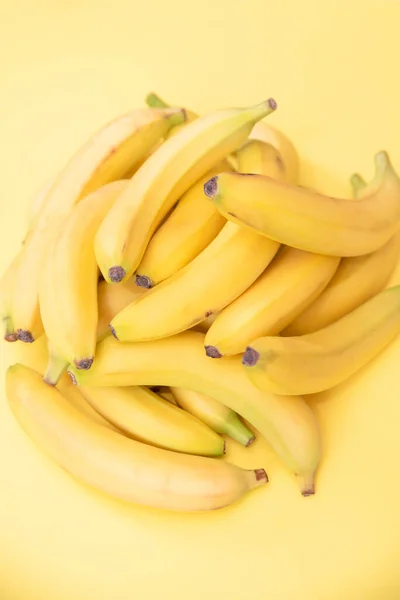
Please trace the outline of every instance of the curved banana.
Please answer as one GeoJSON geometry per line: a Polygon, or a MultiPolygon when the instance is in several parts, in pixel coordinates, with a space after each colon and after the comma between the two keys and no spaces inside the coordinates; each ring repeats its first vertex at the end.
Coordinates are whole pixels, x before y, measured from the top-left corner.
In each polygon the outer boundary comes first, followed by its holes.
{"type": "MultiPolygon", "coordinates": [[[[258,140],[250,140],[243,145],[235,154],[237,162],[237,170],[241,173],[265,175],[281,181],[287,180],[286,166],[276,149],[271,145],[258,140]]],[[[204,188],[203,190],[203,199],[204,197],[204,188]]]]}
{"type": "Polygon", "coordinates": [[[87,369],[91,367],[95,353],[98,318],[97,295],[98,271],[93,249],[93,240],[96,230],[109,209],[128,183],[123,180],[110,183],[93,192],[77,205],[64,222],[58,234],[56,242],[51,248],[46,261],[39,295],[41,315],[45,331],[49,341],[50,359],[45,375],[46,382],[54,385],[69,362],[73,362],[78,368],[87,369]]]}
{"type": "Polygon", "coordinates": [[[161,110],[143,109],[134,111],[111,122],[89,140],[75,155],[56,179],[47,196],[35,222],[35,226],[30,232],[21,251],[21,263],[15,275],[14,291],[12,295],[11,318],[19,340],[30,343],[43,332],[38,300],[41,271],[47,255],[60,227],[74,205],[88,194],[109,182],[121,178],[154,146],[170,127],[184,119],[184,111],[175,109],[161,110]]]}
{"type": "Polygon", "coordinates": [[[93,409],[126,434],[140,441],[159,447],[189,454],[194,454],[206,456],[219,456],[225,453],[225,443],[223,439],[198,419],[165,400],[145,387],[133,386],[135,387],[79,387],[81,392],[93,409]]]}
{"type": "Polygon", "coordinates": [[[64,469],[78,479],[95,488],[119,499],[158,508],[185,511],[200,511],[218,509],[230,504],[251,489],[266,483],[268,479],[264,469],[247,471],[223,461],[210,458],[186,455],[157,448],[137,442],[92,422],[71,406],[57,389],[46,385],[37,373],[19,364],[8,369],[6,377],[6,388],[9,405],[17,421],[37,446],[64,469]]]}
{"type": "MultiPolygon", "coordinates": [[[[398,260],[400,245],[400,235],[396,234],[381,248],[372,253],[363,256],[346,258],[342,259],[334,276],[320,296],[282,331],[283,336],[296,336],[314,332],[327,326],[349,313],[381,291],[385,286],[394,270],[398,260]]],[[[370,189],[360,176],[356,174],[351,179],[353,190],[353,195],[357,197],[365,195],[370,189]]]]}
{"type": "MultiPolygon", "coordinates": [[[[278,152],[279,159],[283,161],[284,167],[285,179],[290,183],[297,183],[299,167],[298,162],[298,155],[291,141],[279,130],[264,121],[259,121],[254,126],[249,135],[249,140],[257,140],[265,143],[270,146],[274,147],[278,152]]],[[[150,93],[146,98],[146,102],[150,107],[161,108],[167,108],[170,106],[155,93],[150,93]]],[[[197,114],[187,110],[187,121],[191,121],[197,118],[197,114]]],[[[179,125],[171,129],[167,136],[168,137],[175,134],[183,125],[179,125]]],[[[246,171],[241,169],[242,173],[246,171]]]]}
{"type": "Polygon", "coordinates": [[[156,285],[176,273],[184,267],[209,245],[223,227],[226,221],[211,203],[205,201],[203,188],[206,181],[211,177],[230,168],[229,164],[225,161],[218,164],[186,192],[181,198],[176,208],[154,235],[147,247],[137,271],[136,279],[139,285],[148,288],[156,285]]]}
{"type": "Polygon", "coordinates": [[[234,173],[223,173],[205,183],[205,193],[224,216],[231,220],[287,245],[312,252],[343,257],[363,255],[374,251],[383,246],[400,227],[400,181],[393,168],[386,152],[380,152],[375,157],[376,172],[373,192],[356,202],[346,199],[331,198],[307,189],[298,187],[263,176],[251,176],[234,173]]]}
{"type": "Polygon", "coordinates": [[[320,436],[316,420],[311,409],[301,397],[279,396],[261,392],[247,378],[238,357],[214,361],[206,357],[203,348],[204,336],[199,332],[189,331],[155,342],[131,343],[121,344],[111,336],[99,343],[95,363],[90,371],[77,370],[72,364],[69,370],[72,381],[80,385],[118,386],[131,385],[166,385],[191,389],[211,397],[232,409],[252,424],[268,441],[288,468],[298,475],[303,496],[314,493],[314,475],[320,459],[320,436]]]}
{"type": "Polygon", "coordinates": [[[260,121],[255,124],[249,136],[249,140],[257,140],[265,143],[275,148],[278,152],[278,154],[282,160],[284,165],[285,179],[288,183],[296,184],[298,180],[299,166],[297,153],[291,141],[279,130],[263,121],[260,121]]]}
{"type": "Polygon", "coordinates": [[[187,412],[198,418],[216,432],[222,435],[227,435],[241,444],[247,447],[251,445],[255,439],[254,435],[245,425],[234,411],[210,397],[192,390],[179,387],[172,387],[171,391],[178,405],[187,412]]]}
{"type": "Polygon", "coordinates": [[[120,341],[140,341],[166,337],[192,327],[214,312],[219,311],[246,290],[263,271],[277,252],[279,245],[265,237],[231,223],[227,223],[208,247],[183,269],[136,300],[119,313],[111,322],[111,330],[120,341]]]}
{"type": "Polygon", "coordinates": [[[110,322],[118,313],[146,291],[147,289],[137,286],[134,277],[121,284],[111,284],[105,281],[101,281],[98,285],[98,292],[97,296],[98,302],[98,313],[97,336],[97,341],[103,339],[110,331],[109,326],[110,322]]]}
{"type": "Polygon", "coordinates": [[[142,166],[132,178],[130,184],[109,213],[99,229],[95,241],[95,250],[98,264],[106,281],[119,282],[131,276],[138,266],[153,233],[163,218],[187,189],[219,161],[223,159],[245,140],[254,123],[276,109],[276,102],[270,99],[258,105],[245,109],[231,109],[213,112],[188,124],[175,136],[166,141],[142,166]]]}
{"type": "Polygon", "coordinates": [[[81,388],[78,388],[72,384],[70,379],[65,373],[61,378],[57,385],[57,388],[68,402],[81,413],[97,424],[117,432],[119,430],[115,427],[97,411],[93,408],[83,395],[81,388]]]}
{"type": "Polygon", "coordinates": [[[221,312],[206,334],[205,341],[206,355],[216,358],[242,353],[251,341],[265,335],[276,335],[310,304],[315,300],[328,284],[338,267],[340,258],[315,254],[288,247],[284,247],[270,266],[255,282],[252,286],[221,312]]]}
{"type": "Polygon", "coordinates": [[[321,330],[301,336],[293,337],[264,337],[252,342],[244,354],[242,361],[250,381],[262,390],[279,394],[310,394],[328,389],[344,381],[366,364],[394,339],[400,331],[400,285],[385,290],[337,321],[321,330]]]}

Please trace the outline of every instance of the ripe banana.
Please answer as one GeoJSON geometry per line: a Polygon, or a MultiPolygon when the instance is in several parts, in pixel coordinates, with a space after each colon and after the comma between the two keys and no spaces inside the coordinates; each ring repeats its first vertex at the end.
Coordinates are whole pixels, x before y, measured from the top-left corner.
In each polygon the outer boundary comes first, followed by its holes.
{"type": "Polygon", "coordinates": [[[35,222],[35,227],[29,234],[21,251],[21,263],[15,275],[10,314],[1,314],[2,318],[9,317],[20,340],[26,342],[31,342],[43,332],[38,301],[39,285],[42,268],[58,230],[74,205],[84,197],[104,184],[122,177],[152,148],[171,126],[183,121],[185,111],[174,109],[165,110],[143,109],[134,111],[110,123],[88,141],[71,160],[56,179],[47,196],[35,222]]]}
{"type": "Polygon", "coordinates": [[[80,387],[81,392],[93,409],[127,435],[145,443],[175,451],[206,456],[219,456],[225,453],[225,443],[223,439],[198,419],[165,400],[145,387],[133,386],[135,387],[80,387]]]}
{"type": "Polygon", "coordinates": [[[178,405],[184,410],[198,418],[216,432],[222,435],[227,435],[241,444],[247,447],[251,445],[255,439],[254,435],[244,424],[233,410],[210,397],[192,390],[178,387],[172,387],[171,391],[178,405]]]}
{"type": "Polygon", "coordinates": [[[380,152],[375,157],[376,172],[373,192],[356,202],[346,199],[333,198],[263,176],[251,176],[234,173],[223,173],[205,183],[205,193],[225,217],[233,221],[241,224],[280,242],[303,250],[337,256],[357,256],[372,252],[383,246],[400,227],[400,181],[393,168],[386,152],[380,152]]]}
{"type": "Polygon", "coordinates": [[[176,273],[184,267],[209,245],[221,230],[226,221],[215,208],[212,204],[205,200],[203,191],[204,183],[211,177],[225,170],[231,170],[227,161],[219,163],[185,193],[172,213],[164,223],[156,232],[147,247],[141,262],[138,268],[136,278],[138,285],[148,288],[156,285],[176,273]]]}
{"type": "Polygon", "coordinates": [[[252,140],[247,142],[237,151],[235,155],[237,162],[237,170],[241,173],[249,173],[269,176],[280,181],[285,181],[287,177],[286,168],[284,163],[281,157],[275,148],[269,144],[258,140],[252,140]]]}
{"type": "MultiPolygon", "coordinates": [[[[165,138],[166,140],[175,135],[184,127],[189,123],[197,119],[198,115],[192,111],[186,110],[186,120],[184,124],[177,125],[170,129],[165,138]]],[[[148,106],[152,108],[170,108],[170,106],[155,93],[150,93],[146,96],[145,101],[148,106]]]]}
{"type": "Polygon", "coordinates": [[[104,220],[96,236],[95,247],[97,261],[106,281],[119,282],[131,276],[138,266],[152,235],[162,219],[186,190],[219,161],[223,159],[244,141],[255,122],[274,111],[276,107],[275,101],[270,99],[258,105],[245,109],[231,109],[214,112],[198,119],[187,125],[176,135],[168,140],[152,154],[132,178],[130,184],[104,220]]]}
{"type": "MultiPolygon", "coordinates": [[[[249,140],[257,140],[265,143],[270,146],[274,147],[278,152],[279,159],[283,161],[285,178],[290,183],[297,183],[299,167],[297,153],[292,143],[282,132],[264,121],[259,121],[254,126],[249,135],[249,140]]],[[[146,102],[150,107],[161,108],[167,108],[170,106],[162,100],[159,96],[154,93],[150,93],[146,98],[146,102]]],[[[186,125],[179,125],[171,129],[168,133],[166,137],[172,136],[181,128],[186,125]]],[[[187,121],[189,122],[199,117],[194,113],[187,110],[187,121]]],[[[241,169],[242,173],[246,171],[241,169]]]]}
{"type": "Polygon", "coordinates": [[[291,141],[279,130],[263,121],[260,121],[255,124],[249,136],[249,140],[258,140],[267,144],[273,147],[278,151],[278,155],[283,161],[285,177],[284,178],[288,183],[296,184],[298,179],[299,166],[297,153],[291,141]]]}
{"type": "Polygon", "coordinates": [[[262,272],[273,258],[279,246],[276,242],[228,222],[208,247],[183,269],[133,302],[118,314],[111,322],[112,333],[121,341],[142,341],[166,337],[192,327],[214,312],[220,310],[247,289],[262,272]]]}
{"type": "Polygon", "coordinates": [[[71,406],[56,388],[46,385],[38,374],[27,368],[17,364],[9,368],[6,377],[6,390],[10,407],[17,421],[38,447],[70,474],[87,484],[101,491],[123,500],[158,508],[186,511],[201,511],[221,508],[235,501],[246,492],[269,481],[263,468],[247,471],[223,461],[209,458],[186,455],[157,448],[140,443],[94,423],[71,406]]]}
{"type": "Polygon", "coordinates": [[[110,333],[109,324],[112,319],[124,308],[141,295],[146,292],[145,288],[137,286],[134,278],[132,278],[119,285],[109,283],[105,281],[101,281],[98,285],[98,314],[97,337],[97,341],[103,339],[106,335],[110,333]]]}
{"type": "Polygon", "coordinates": [[[264,337],[254,341],[244,354],[242,359],[246,373],[253,384],[262,390],[279,394],[309,394],[329,389],[345,380],[375,357],[381,350],[393,340],[400,331],[400,285],[385,290],[337,321],[321,330],[301,336],[293,337],[264,337]]]}
{"type": "MultiPolygon", "coordinates": [[[[287,336],[296,336],[314,332],[327,326],[344,316],[380,292],[386,285],[398,261],[400,244],[400,237],[397,233],[381,248],[372,253],[363,256],[346,258],[342,259],[334,276],[320,296],[287,327],[283,330],[282,335],[287,336]]],[[[353,195],[357,197],[365,195],[370,189],[358,174],[352,176],[351,181],[353,188],[353,195]]]]}
{"type": "Polygon", "coordinates": [[[289,469],[298,475],[303,496],[314,493],[314,475],[320,459],[320,436],[316,420],[309,406],[301,397],[279,396],[261,392],[247,378],[238,356],[214,362],[205,356],[203,347],[204,337],[200,332],[188,331],[181,334],[155,342],[131,343],[121,344],[110,335],[98,345],[95,363],[90,371],[81,371],[71,364],[69,371],[72,381],[77,384],[87,386],[165,385],[187,388],[211,397],[232,409],[247,420],[264,435],[289,469]]]}
{"type": "Polygon", "coordinates": [[[114,431],[118,431],[119,430],[115,427],[98,412],[92,407],[82,394],[82,389],[72,385],[71,381],[65,372],[57,384],[57,388],[68,402],[81,413],[94,422],[107,428],[114,431]]]}
{"type": "Polygon", "coordinates": [[[98,270],[93,249],[93,241],[96,230],[113,203],[128,183],[123,180],[110,183],[91,193],[72,210],[60,229],[55,243],[51,248],[45,264],[39,295],[41,315],[47,337],[49,341],[50,358],[45,377],[46,383],[56,384],[64,368],[72,361],[78,368],[90,369],[94,358],[98,317],[97,298],[98,270]]]}
{"type": "Polygon", "coordinates": [[[284,247],[270,266],[248,290],[222,311],[208,331],[205,338],[205,348],[207,356],[214,358],[242,353],[251,341],[265,335],[276,335],[309,305],[313,302],[329,283],[339,264],[340,258],[315,254],[288,247],[284,247]]]}

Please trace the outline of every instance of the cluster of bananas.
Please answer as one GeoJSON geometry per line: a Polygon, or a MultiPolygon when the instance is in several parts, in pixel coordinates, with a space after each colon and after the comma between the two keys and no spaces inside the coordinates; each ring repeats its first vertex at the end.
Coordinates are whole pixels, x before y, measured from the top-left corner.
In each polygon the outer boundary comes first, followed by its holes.
{"type": "Polygon", "coordinates": [[[242,493],[269,481],[264,469],[245,470],[216,458],[225,452],[224,434],[248,447],[255,437],[238,415],[244,418],[264,436],[297,479],[304,497],[314,493],[314,480],[321,453],[320,433],[312,410],[300,395],[318,392],[340,383],[370,360],[400,332],[400,286],[384,290],[397,262],[400,239],[400,182],[385,151],[375,155],[376,175],[369,185],[358,174],[351,177],[354,199],[331,198],[297,186],[298,159],[290,140],[261,120],[277,108],[272,98],[251,108],[219,110],[201,117],[187,110],[169,107],[153,93],[147,97],[148,108],[134,111],[108,124],[83,147],[35,201],[24,245],[2,278],[0,307],[6,341],[30,342],[42,359],[40,372],[19,363],[9,368],[6,377],[7,397],[15,417],[33,440],[66,470],[92,486],[123,499],[160,508],[194,511],[216,509],[234,502],[242,493]]]}

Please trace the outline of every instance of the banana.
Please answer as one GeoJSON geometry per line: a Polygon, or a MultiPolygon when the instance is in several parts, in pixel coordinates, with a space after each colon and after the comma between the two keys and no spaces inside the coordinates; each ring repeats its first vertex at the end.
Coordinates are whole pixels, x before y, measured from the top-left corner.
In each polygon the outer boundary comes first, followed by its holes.
{"type": "MultiPolygon", "coordinates": [[[[198,115],[191,111],[186,109],[186,119],[185,123],[177,125],[170,129],[164,139],[168,139],[175,135],[184,127],[189,123],[197,119],[198,115]]],[[[152,92],[146,96],[145,101],[148,106],[152,108],[170,108],[170,106],[156,94],[152,92]]]]}
{"type": "Polygon", "coordinates": [[[127,435],[148,444],[175,451],[206,456],[219,456],[225,453],[225,443],[223,439],[198,419],[165,400],[145,387],[134,386],[125,388],[117,387],[79,387],[80,390],[92,408],[127,435]]]}
{"type": "Polygon", "coordinates": [[[386,152],[380,152],[375,157],[376,174],[374,188],[370,194],[356,202],[351,200],[327,197],[307,189],[280,182],[268,177],[244,175],[236,173],[223,173],[205,183],[205,193],[225,217],[282,243],[315,253],[347,257],[367,254],[381,248],[400,227],[400,181],[393,168],[386,152]]]}
{"type": "MultiPolygon", "coordinates": [[[[296,336],[314,332],[327,326],[344,316],[380,292],[386,285],[398,261],[400,244],[400,235],[396,234],[381,248],[373,253],[358,257],[343,258],[334,276],[320,296],[282,331],[283,336],[296,336]]],[[[353,196],[365,195],[370,188],[358,174],[352,176],[353,196]]]]}
{"type": "Polygon", "coordinates": [[[334,323],[313,333],[295,337],[264,337],[252,342],[244,354],[242,361],[250,381],[262,390],[279,394],[310,394],[328,389],[344,381],[375,357],[379,352],[393,340],[400,331],[400,285],[383,291],[334,323]]]}
{"type": "Polygon", "coordinates": [[[264,270],[278,250],[279,244],[265,237],[231,223],[227,223],[208,247],[183,269],[137,299],[119,313],[111,322],[110,326],[114,335],[121,341],[142,341],[166,337],[195,326],[212,313],[220,310],[245,291],[264,270]]]}
{"type": "Polygon", "coordinates": [[[21,263],[22,257],[21,253],[18,253],[13,259],[5,271],[0,282],[0,309],[3,331],[3,336],[6,341],[11,342],[17,341],[18,336],[15,330],[11,313],[12,301],[14,290],[17,270],[18,270],[21,263]]]}
{"type": "Polygon", "coordinates": [[[117,431],[119,430],[115,427],[98,412],[92,407],[82,394],[82,389],[72,385],[71,381],[68,376],[64,373],[57,385],[57,388],[68,402],[81,413],[94,422],[113,431],[117,431]]]}
{"type": "Polygon", "coordinates": [[[93,238],[98,227],[105,215],[127,184],[125,180],[110,183],[93,192],[77,205],[64,222],[57,236],[56,243],[51,247],[46,262],[39,295],[41,315],[47,337],[49,341],[50,359],[45,375],[46,382],[54,385],[67,365],[72,361],[79,368],[86,369],[90,368],[94,358],[98,317],[97,295],[98,270],[93,249],[93,238]]]}
{"type": "Polygon", "coordinates": [[[73,383],[86,386],[166,385],[191,389],[202,394],[209,396],[227,406],[250,422],[270,443],[287,467],[297,474],[303,495],[314,494],[314,475],[320,459],[320,435],[316,420],[311,409],[301,397],[277,396],[259,391],[248,379],[237,356],[214,362],[205,356],[203,347],[204,337],[200,332],[188,331],[181,334],[155,342],[131,343],[121,344],[110,335],[98,345],[95,363],[90,371],[78,370],[73,364],[68,369],[73,383]]]}
{"type": "Polygon", "coordinates": [[[172,387],[171,391],[178,405],[184,410],[198,418],[216,432],[222,435],[227,435],[241,444],[247,447],[251,445],[255,439],[254,435],[244,424],[233,410],[210,397],[192,390],[178,387],[172,387]]]}
{"type": "Polygon", "coordinates": [[[210,458],[186,455],[149,446],[133,440],[92,422],[70,405],[56,388],[46,385],[38,374],[27,368],[17,364],[8,369],[6,377],[6,388],[9,405],[17,421],[36,445],[71,475],[96,489],[123,500],[158,508],[181,511],[200,511],[217,509],[229,505],[249,490],[266,483],[268,479],[264,469],[247,471],[223,461],[210,458]]]}
{"type": "Polygon", "coordinates": [[[156,232],[147,247],[137,271],[136,278],[138,285],[149,288],[154,286],[176,273],[184,267],[209,245],[221,230],[226,221],[210,202],[205,201],[203,189],[205,182],[211,177],[225,170],[231,170],[229,165],[226,161],[218,164],[184,194],[170,216],[156,232]]]}
{"type": "Polygon", "coordinates": [[[237,162],[237,170],[241,173],[249,173],[269,176],[280,181],[287,180],[286,166],[281,157],[275,148],[269,144],[258,140],[250,140],[237,151],[235,155],[237,162]]]}
{"type": "Polygon", "coordinates": [[[98,285],[98,314],[97,337],[97,341],[103,339],[106,335],[110,333],[109,324],[112,319],[124,308],[141,295],[146,292],[145,288],[137,286],[134,277],[119,285],[109,283],[105,281],[101,281],[98,285]]]}
{"type": "Polygon", "coordinates": [[[255,122],[274,111],[276,107],[275,101],[270,99],[260,104],[246,109],[234,109],[217,111],[200,118],[187,125],[176,135],[168,140],[159,148],[152,155],[133,176],[129,185],[101,225],[95,239],[95,250],[98,264],[106,281],[119,282],[130,277],[137,268],[153,233],[163,218],[187,189],[219,161],[223,159],[245,140],[255,122]]]}
{"type": "Polygon", "coordinates": [[[47,196],[21,251],[21,263],[15,275],[10,314],[1,314],[2,318],[9,317],[20,340],[26,342],[31,342],[43,333],[38,300],[41,270],[59,227],[77,202],[106,183],[123,177],[158,141],[168,130],[172,126],[184,120],[184,111],[175,109],[163,110],[144,109],[134,111],[113,121],[90,139],[75,155],[56,179],[47,196]]]}
{"type": "MultiPolygon", "coordinates": [[[[283,160],[285,179],[288,183],[297,184],[299,171],[298,156],[296,151],[291,141],[279,130],[263,121],[260,121],[255,124],[249,136],[249,140],[257,140],[265,143],[273,147],[278,151],[278,156],[283,160]]],[[[279,160],[277,160],[278,166],[279,168],[279,160]]]]}
{"type": "Polygon", "coordinates": [[[253,340],[265,335],[276,335],[310,304],[315,300],[328,284],[338,267],[340,258],[315,254],[288,247],[284,247],[273,262],[252,286],[222,311],[208,331],[205,338],[205,348],[207,356],[219,358],[244,352],[248,344],[253,340]]]}
{"type": "MultiPolygon", "coordinates": [[[[284,179],[291,183],[297,183],[299,167],[297,153],[291,141],[279,130],[264,121],[259,121],[253,127],[249,135],[249,139],[263,142],[270,146],[274,147],[278,152],[278,157],[277,162],[283,160],[283,168],[278,166],[278,172],[283,170],[285,175],[284,179]]],[[[170,106],[155,93],[150,93],[146,98],[146,102],[150,107],[161,108],[167,108],[170,106]]],[[[187,114],[187,123],[199,117],[196,113],[186,110],[187,114]]],[[[181,128],[186,125],[178,125],[170,130],[166,137],[172,136],[181,128]]],[[[241,169],[242,173],[246,171],[241,169]]]]}

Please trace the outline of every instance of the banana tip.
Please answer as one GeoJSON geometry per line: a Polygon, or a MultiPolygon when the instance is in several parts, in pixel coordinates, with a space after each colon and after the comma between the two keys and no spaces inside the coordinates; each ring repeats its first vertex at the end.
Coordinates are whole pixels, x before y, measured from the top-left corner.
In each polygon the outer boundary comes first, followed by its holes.
{"type": "Polygon", "coordinates": [[[216,347],[212,346],[205,346],[205,351],[207,356],[211,358],[222,358],[222,354],[220,353],[216,347]]]}
{"type": "Polygon", "coordinates": [[[136,285],[140,287],[147,288],[152,288],[152,283],[151,279],[147,276],[143,275],[136,275],[136,285]]]}
{"type": "Polygon", "coordinates": [[[4,335],[4,339],[8,342],[16,342],[18,339],[17,333],[13,332],[11,333],[6,333],[8,334],[4,335]]]}
{"type": "Polygon", "coordinates": [[[109,269],[108,274],[109,278],[112,283],[119,283],[123,280],[126,275],[126,272],[124,268],[120,266],[114,266],[109,269]]]}
{"type": "Polygon", "coordinates": [[[251,347],[247,347],[245,352],[243,355],[242,360],[242,364],[247,367],[251,367],[256,365],[260,357],[259,353],[251,347]]]}
{"type": "Polygon", "coordinates": [[[17,334],[17,339],[25,343],[30,343],[34,342],[34,338],[31,332],[27,330],[19,329],[17,329],[16,336],[17,334]]]}
{"type": "Polygon", "coordinates": [[[264,481],[266,484],[269,480],[268,475],[264,469],[255,469],[254,474],[255,472],[256,480],[259,481],[264,481]]]}
{"type": "Polygon", "coordinates": [[[269,98],[267,101],[267,103],[272,110],[276,110],[277,108],[277,103],[273,98],[269,98]]]}
{"type": "Polygon", "coordinates": [[[212,198],[216,195],[218,188],[218,177],[216,176],[207,181],[204,185],[204,192],[207,197],[212,198]]]}
{"type": "Polygon", "coordinates": [[[90,369],[93,363],[94,357],[89,357],[91,358],[86,358],[78,360],[73,361],[77,369],[88,370],[90,369]]]}
{"type": "Polygon", "coordinates": [[[77,385],[77,380],[75,376],[71,371],[67,371],[68,374],[70,378],[73,385],[77,385]]]}
{"type": "Polygon", "coordinates": [[[248,446],[252,445],[256,438],[254,437],[256,436],[251,436],[253,437],[250,437],[245,446],[246,447],[250,447],[248,446]]]}
{"type": "Polygon", "coordinates": [[[302,489],[302,493],[303,497],[307,497],[315,494],[315,489],[314,484],[311,484],[306,487],[307,488],[302,489]]]}
{"type": "Polygon", "coordinates": [[[109,327],[113,336],[118,340],[118,337],[114,328],[110,323],[109,326],[109,327]]]}

